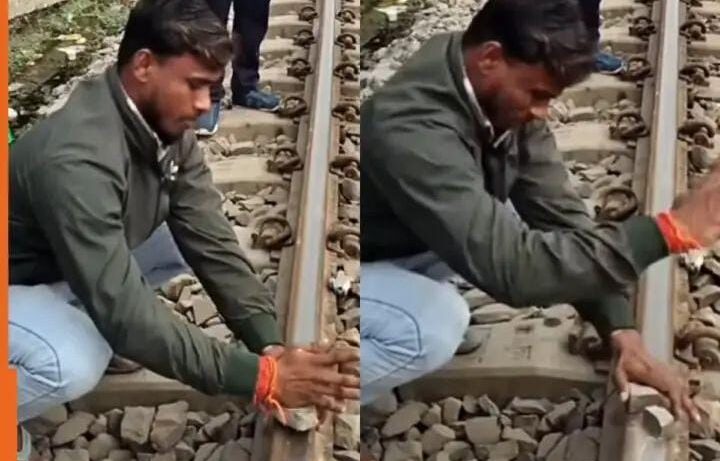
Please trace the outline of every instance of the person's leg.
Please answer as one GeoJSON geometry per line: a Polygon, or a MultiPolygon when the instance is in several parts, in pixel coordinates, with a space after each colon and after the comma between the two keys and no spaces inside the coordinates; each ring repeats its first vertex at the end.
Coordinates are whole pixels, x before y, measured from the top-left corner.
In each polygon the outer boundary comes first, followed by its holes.
{"type": "Polygon", "coordinates": [[[579,0],[579,5],[583,19],[591,39],[598,47],[598,51],[596,57],[596,71],[607,74],[616,74],[622,72],[625,68],[625,62],[620,58],[610,54],[599,51],[600,31],[600,0],[579,0]]]}
{"type": "Polygon", "coordinates": [[[362,264],[361,303],[361,404],[366,405],[396,387],[438,369],[452,358],[469,324],[469,310],[465,301],[453,287],[445,283],[441,283],[390,262],[379,262],[362,264]]]}
{"type": "Polygon", "coordinates": [[[18,392],[18,419],[21,423],[39,415],[52,407],[75,399],[91,391],[102,377],[112,354],[110,346],[97,329],[88,315],[70,303],[66,296],[69,291],[62,288],[58,285],[10,286],[9,295],[9,306],[10,365],[17,370],[18,392]]]}
{"type": "Polygon", "coordinates": [[[193,272],[183,258],[174,240],[167,224],[163,224],[143,243],[134,249],[132,253],[142,273],[150,286],[157,288],[174,277],[185,273],[189,274],[193,272]]]}
{"type": "MultiPolygon", "coordinates": [[[[225,95],[225,90],[223,85],[224,79],[224,72],[218,82],[211,87],[210,96],[212,104],[211,109],[197,120],[197,124],[196,133],[200,136],[211,136],[217,132],[219,125],[219,119],[221,103],[225,95]]],[[[209,7],[221,21],[225,26],[227,24],[231,2],[233,0],[206,0],[209,7]]]]}
{"type": "Polygon", "coordinates": [[[268,29],[270,10],[270,0],[234,0],[233,39],[236,51],[233,61],[233,71],[231,82],[233,104],[244,106],[256,109],[272,111],[279,109],[280,98],[273,94],[262,91],[258,88],[260,60],[260,46],[266,35],[268,29]]]}

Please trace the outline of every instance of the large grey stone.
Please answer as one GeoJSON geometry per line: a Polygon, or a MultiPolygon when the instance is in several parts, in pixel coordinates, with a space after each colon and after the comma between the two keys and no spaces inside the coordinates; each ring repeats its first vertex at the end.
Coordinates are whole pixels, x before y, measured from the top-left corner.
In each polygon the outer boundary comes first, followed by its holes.
{"type": "Polygon", "coordinates": [[[90,461],[89,455],[87,450],[83,449],[60,449],[55,451],[55,456],[54,461],[90,461]]]}
{"type": "Polygon", "coordinates": [[[475,445],[484,445],[493,444],[499,442],[501,433],[501,429],[497,417],[487,416],[489,417],[477,417],[466,420],[465,430],[469,441],[475,445]]]}
{"type": "Polygon", "coordinates": [[[428,405],[421,402],[408,402],[396,412],[388,418],[381,430],[382,435],[385,437],[391,437],[405,432],[411,427],[415,425],[420,421],[421,417],[428,409],[428,405]]]}
{"type": "Polygon", "coordinates": [[[88,449],[89,456],[92,461],[101,461],[108,457],[111,450],[120,448],[119,441],[111,435],[106,433],[101,433],[90,442],[88,449]]]}
{"type": "Polygon", "coordinates": [[[388,442],[383,456],[383,461],[423,461],[422,443],[415,441],[394,441],[392,442],[388,442]]]}
{"type": "Polygon", "coordinates": [[[74,440],[87,432],[90,426],[95,419],[94,415],[84,412],[76,412],[65,422],[61,424],[52,439],[52,444],[54,447],[64,445],[74,440]]]}
{"type": "Polygon", "coordinates": [[[167,452],[177,444],[181,439],[183,435],[187,421],[187,415],[189,407],[188,403],[184,401],[174,403],[159,406],[152,427],[150,438],[153,448],[159,452],[167,452]]]}
{"type": "Polygon", "coordinates": [[[425,431],[422,436],[421,441],[424,453],[430,455],[442,450],[446,443],[455,439],[455,432],[447,426],[440,424],[435,424],[425,431]]]}
{"type": "Polygon", "coordinates": [[[334,442],[337,447],[347,450],[354,450],[358,448],[360,435],[360,414],[337,414],[334,418],[334,442]]]}
{"type": "Polygon", "coordinates": [[[149,439],[150,431],[155,413],[155,409],[148,407],[126,407],[121,425],[121,440],[131,446],[140,446],[146,443],[149,439]]]}
{"type": "Polygon", "coordinates": [[[454,397],[448,397],[442,401],[442,416],[444,424],[449,424],[458,421],[461,408],[462,408],[462,401],[454,397]]]}

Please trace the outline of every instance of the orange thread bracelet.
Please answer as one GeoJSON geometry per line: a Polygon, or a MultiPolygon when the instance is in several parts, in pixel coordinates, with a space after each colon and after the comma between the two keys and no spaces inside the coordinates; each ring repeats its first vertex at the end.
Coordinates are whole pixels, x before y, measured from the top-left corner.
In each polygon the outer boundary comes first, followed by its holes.
{"type": "Polygon", "coordinates": [[[680,253],[685,253],[689,251],[702,248],[702,246],[690,233],[685,226],[680,223],[673,217],[671,213],[665,212],[659,214],[656,220],[659,228],[666,242],[671,253],[675,254],[680,253]]]}
{"type": "Polygon", "coordinates": [[[281,423],[286,424],[286,418],[282,407],[277,399],[277,362],[274,357],[266,356],[260,356],[258,377],[254,399],[254,404],[260,409],[267,413],[273,409],[277,410],[281,423]]]}

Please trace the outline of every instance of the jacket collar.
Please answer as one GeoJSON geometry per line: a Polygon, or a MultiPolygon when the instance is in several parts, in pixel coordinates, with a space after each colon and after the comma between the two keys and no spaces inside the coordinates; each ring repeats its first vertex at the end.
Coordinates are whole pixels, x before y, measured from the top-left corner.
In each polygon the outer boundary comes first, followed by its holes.
{"type": "Polygon", "coordinates": [[[495,147],[499,146],[507,137],[511,131],[507,130],[498,136],[492,124],[479,103],[473,88],[467,75],[462,46],[462,40],[463,32],[457,32],[452,34],[449,51],[450,67],[451,74],[462,98],[464,103],[468,106],[481,135],[485,141],[492,143],[495,147]]]}
{"type": "Polygon", "coordinates": [[[127,94],[122,85],[116,65],[112,65],[106,72],[105,77],[110,90],[111,95],[123,121],[125,135],[133,151],[149,162],[157,164],[164,158],[169,147],[163,145],[160,139],[148,124],[133,102],[127,94]]]}

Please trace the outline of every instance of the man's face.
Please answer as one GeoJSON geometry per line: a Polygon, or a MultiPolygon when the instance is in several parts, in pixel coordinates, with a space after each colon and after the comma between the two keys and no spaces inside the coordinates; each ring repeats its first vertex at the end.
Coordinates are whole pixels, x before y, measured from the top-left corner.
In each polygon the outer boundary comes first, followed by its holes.
{"type": "Polygon", "coordinates": [[[470,53],[471,60],[468,64],[477,66],[481,71],[475,90],[480,103],[495,128],[501,131],[518,127],[533,120],[547,118],[550,100],[560,94],[562,89],[554,80],[542,64],[532,65],[513,60],[507,59],[500,48],[488,50],[484,53],[470,53]],[[475,63],[471,62],[474,55],[475,63]]]}
{"type": "Polygon", "coordinates": [[[141,100],[137,101],[139,110],[164,142],[170,143],[180,138],[186,130],[194,128],[196,119],[211,108],[210,87],[222,77],[222,72],[209,67],[201,60],[190,54],[160,59],[148,52],[145,56],[139,56],[134,69],[136,78],[140,81],[141,100]]]}

